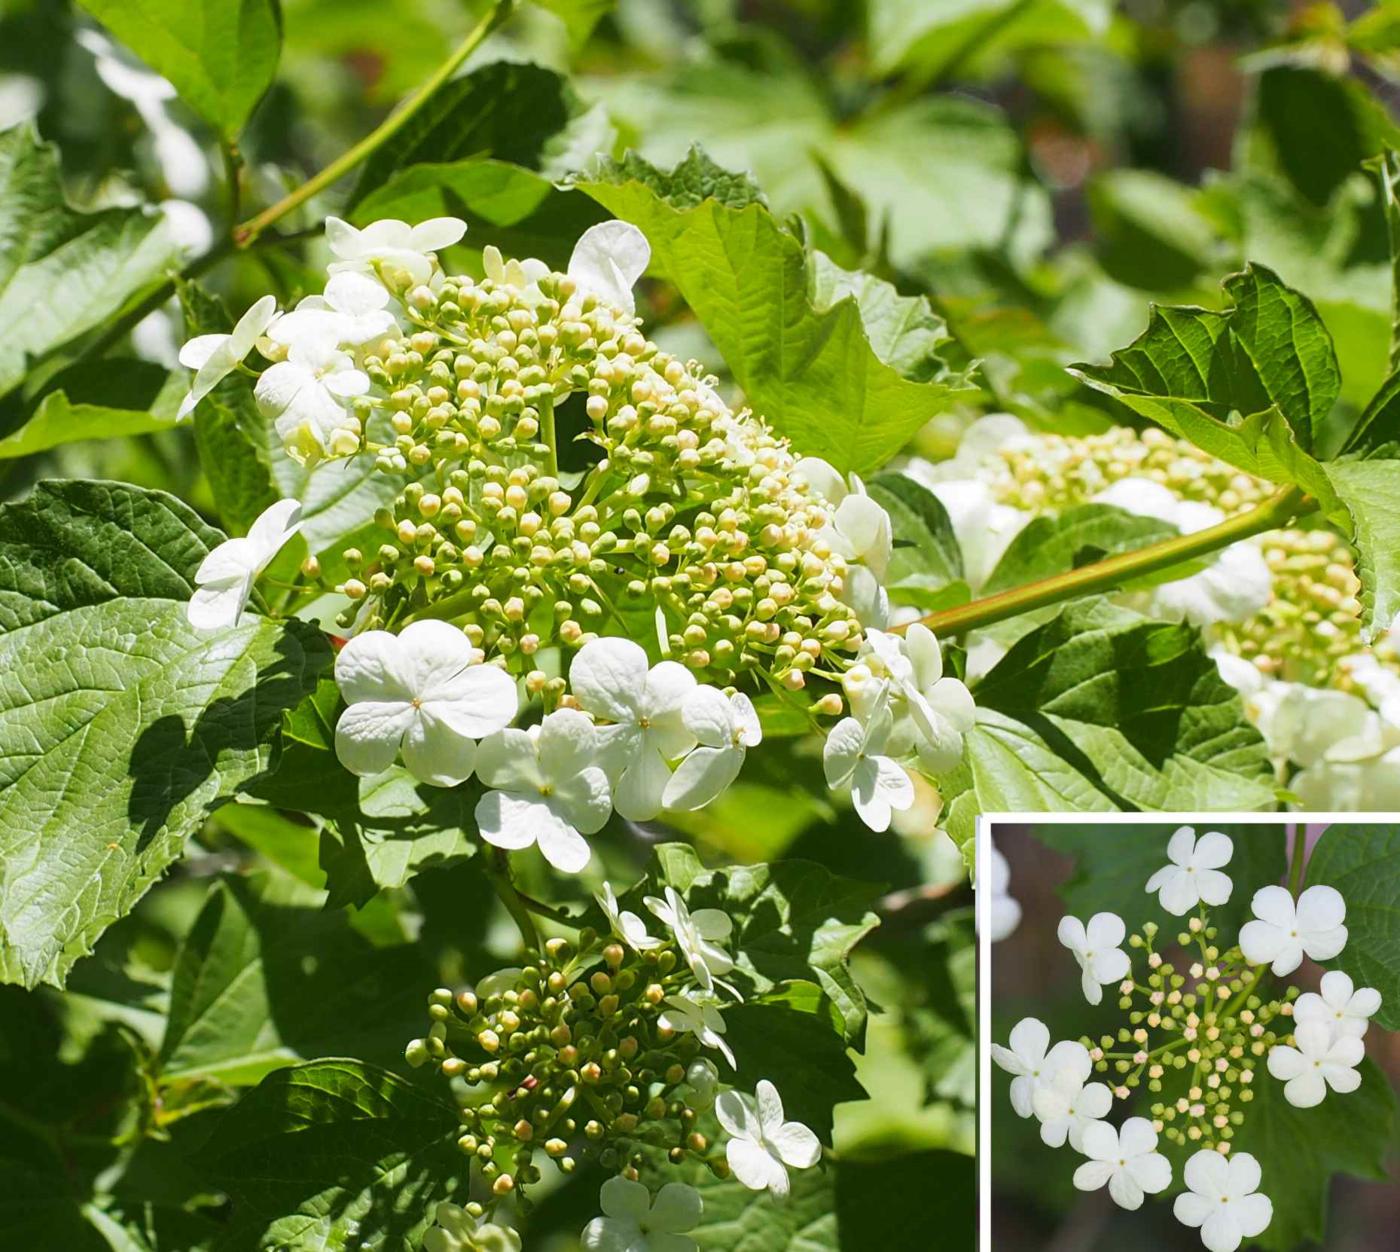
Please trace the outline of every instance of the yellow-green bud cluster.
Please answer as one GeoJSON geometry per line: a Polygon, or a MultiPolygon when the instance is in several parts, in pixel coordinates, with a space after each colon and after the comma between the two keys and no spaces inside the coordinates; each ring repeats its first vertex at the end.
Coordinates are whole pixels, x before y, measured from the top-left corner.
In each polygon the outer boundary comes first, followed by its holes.
{"type": "Polygon", "coordinates": [[[379,543],[345,553],[351,574],[341,589],[356,603],[345,621],[391,628],[410,613],[460,621],[474,643],[525,673],[535,652],[550,645],[579,646],[610,623],[665,630],[671,653],[708,681],[722,684],[755,667],[796,688],[814,665],[858,648],[860,627],[841,599],[847,563],[826,544],[830,507],[794,477],[791,451],[755,415],[731,412],[712,391],[699,366],[664,353],[637,330],[637,319],[577,291],[571,278],[555,272],[525,292],[512,284],[450,276],[437,289],[415,288],[404,299],[417,328],[377,344],[363,364],[374,388],[355,404],[366,435],[364,450],[379,470],[410,480],[392,506],[379,510],[379,543]],[[588,445],[595,460],[581,476],[559,472],[558,449],[565,441],[588,445]]]}
{"type": "Polygon", "coordinates": [[[558,937],[547,942],[538,964],[525,967],[504,987],[494,975],[485,994],[439,988],[428,998],[429,1033],[409,1043],[404,1054],[411,1065],[435,1064],[451,1084],[461,1127],[458,1148],[475,1159],[494,1200],[514,1193],[517,1205],[529,1207],[528,1188],[542,1177],[535,1156],[542,1152],[567,1173],[575,1169],[581,1154],[596,1159],[605,1170],[636,1173],[646,1147],[664,1149],[674,1164],[695,1156],[723,1177],[728,1167],[695,1126],[701,1110],[688,1102],[687,1069],[702,1051],[694,1034],[673,1032],[659,1023],[666,995],[675,995],[689,982],[689,970],[670,943],[639,954],[585,930],[577,947],[558,937]]]}

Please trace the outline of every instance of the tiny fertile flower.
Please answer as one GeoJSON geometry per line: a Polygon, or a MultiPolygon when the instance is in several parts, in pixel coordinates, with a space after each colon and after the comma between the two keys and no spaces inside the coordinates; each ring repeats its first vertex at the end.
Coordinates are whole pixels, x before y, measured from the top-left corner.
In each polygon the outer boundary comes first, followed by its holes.
{"type": "Polygon", "coordinates": [[[515,1230],[490,1223],[481,1223],[460,1206],[445,1202],[439,1204],[435,1212],[435,1225],[425,1233],[422,1242],[423,1252],[520,1252],[522,1245],[521,1237],[515,1230]]]}
{"type": "Polygon", "coordinates": [[[1297,969],[1305,955],[1316,961],[1328,960],[1338,955],[1345,946],[1348,932],[1344,924],[1346,906],[1342,895],[1331,886],[1319,885],[1306,889],[1295,902],[1287,889],[1274,885],[1260,888],[1253,897],[1252,908],[1255,918],[1242,927],[1239,937],[1240,948],[1247,961],[1255,965],[1271,963],[1274,975],[1284,976],[1297,969]]]}
{"type": "Polygon", "coordinates": [[[712,990],[717,978],[733,969],[734,963],[730,955],[721,945],[730,938],[732,923],[728,915],[718,909],[704,908],[691,912],[684,901],[673,887],[665,888],[665,898],[645,897],[645,903],[654,915],[672,930],[681,952],[698,984],[706,991],[712,990]]]}
{"type": "Polygon", "coordinates": [[[992,1059],[1004,1070],[1014,1076],[1009,1090],[1013,1108],[1020,1117],[1029,1118],[1034,1112],[1034,1092],[1040,1085],[1049,1083],[1062,1069],[1068,1069],[1082,1082],[1087,1081],[1093,1067],[1087,1048],[1075,1041],[1062,1041],[1051,1047],[1049,1030],[1043,1022],[1033,1018],[1024,1018],[1011,1030],[1008,1048],[992,1043],[991,1048],[992,1059]]]}
{"type": "Polygon", "coordinates": [[[1322,1102],[1329,1086],[1340,1094],[1356,1091],[1362,1079],[1356,1068],[1364,1057],[1364,1044],[1360,1038],[1352,1035],[1336,1037],[1326,1022],[1313,1020],[1295,1026],[1295,1047],[1279,1045],[1270,1050],[1267,1061],[1269,1072],[1285,1084],[1284,1094],[1289,1103],[1300,1108],[1310,1108],[1322,1102]]]}
{"type": "MultiPolygon", "coordinates": [[[[300,461],[312,464],[326,452],[341,453],[336,435],[350,429],[349,402],[370,390],[369,376],[355,366],[353,358],[326,338],[311,336],[293,342],[286,360],[273,364],[259,377],[253,392],[261,413],[275,419],[276,430],[291,456],[300,461]]],[[[358,444],[357,437],[343,451],[354,451],[358,444]]]]}
{"type": "Polygon", "coordinates": [[[748,748],[761,743],[762,733],[757,714],[749,697],[741,692],[726,696],[714,687],[699,686],[686,697],[682,711],[683,724],[700,744],[682,762],[665,787],[663,797],[664,808],[689,810],[701,808],[722,793],[739,774],[748,748]]]}
{"type": "Polygon", "coordinates": [[[467,230],[466,222],[450,217],[434,218],[414,226],[400,220],[386,219],[374,222],[360,230],[335,217],[327,217],[325,227],[326,240],[335,259],[328,268],[331,274],[347,271],[374,273],[377,265],[405,271],[414,284],[428,283],[433,271],[432,254],[459,241],[467,230]]]}
{"type": "Polygon", "coordinates": [[[261,298],[242,315],[230,334],[209,334],[197,336],[184,344],[179,353],[180,364],[196,371],[191,390],[179,407],[178,418],[182,419],[190,414],[199,402],[243,361],[276,316],[276,298],[269,294],[261,298]]]}
{"type": "Polygon", "coordinates": [[[1233,843],[1229,837],[1219,832],[1206,832],[1198,840],[1192,827],[1183,826],[1176,831],[1169,842],[1167,852],[1171,864],[1153,873],[1146,886],[1146,892],[1157,892],[1162,909],[1177,916],[1182,916],[1200,903],[1216,906],[1227,903],[1232,891],[1232,881],[1220,870],[1233,856],[1233,843]]]}
{"type": "Polygon", "coordinates": [[[701,1195],[694,1187],[678,1182],[665,1183],[654,1197],[642,1183],[619,1176],[604,1181],[600,1191],[600,1205],[605,1215],[591,1220],[583,1231],[582,1243],[587,1252],[695,1252],[696,1242],[684,1234],[699,1223],[703,1209],[701,1195]]]}
{"type": "Polygon", "coordinates": [[[1087,1001],[1094,1006],[1102,1002],[1102,985],[1119,983],[1127,976],[1131,968],[1130,958],[1119,946],[1124,940],[1126,929],[1122,918],[1110,912],[1101,912],[1093,916],[1086,925],[1070,915],[1062,918],[1058,928],[1058,940],[1073,953],[1082,970],[1082,987],[1087,1001]]]}
{"type": "Polygon", "coordinates": [[[366,777],[387,770],[401,749],[406,768],[419,780],[437,786],[454,786],[471,776],[477,757],[476,740],[506,727],[519,709],[515,683],[500,667],[480,663],[480,655],[458,628],[440,620],[413,622],[398,635],[375,629],[351,638],[336,658],[335,678],[347,706],[336,727],[336,754],[350,772],[366,777]]]}
{"type": "Polygon", "coordinates": [[[229,539],[212,549],[203,560],[195,575],[196,588],[187,607],[187,616],[191,625],[200,630],[222,629],[237,625],[257,578],[284,545],[299,529],[300,503],[293,499],[282,499],[268,507],[253,523],[246,536],[229,539]]]}
{"type": "Polygon", "coordinates": [[[854,717],[843,718],[829,732],[823,749],[823,768],[829,787],[833,790],[849,790],[856,813],[870,829],[881,833],[890,827],[893,812],[910,809],[915,799],[914,785],[906,772],[892,757],[882,755],[893,728],[893,719],[887,704],[882,703],[878,711],[864,723],[854,717]]]}
{"type": "Polygon", "coordinates": [[[514,850],[535,844],[554,867],[566,873],[577,873],[590,861],[590,847],[581,835],[600,831],[611,812],[610,787],[605,773],[596,763],[596,732],[587,715],[569,708],[555,710],[529,730],[503,729],[481,743],[477,775],[490,788],[476,806],[476,817],[481,836],[495,846],[514,850]]]}
{"type": "Polygon", "coordinates": [[[596,224],[581,235],[572,253],[567,272],[580,292],[590,294],[630,315],[636,311],[632,288],[644,272],[650,259],[650,248],[645,236],[639,229],[629,223],[614,220],[596,224]]]}
{"type": "Polygon", "coordinates": [[[723,1037],[726,1031],[726,1024],[719,1010],[713,1004],[703,1004],[684,996],[666,996],[664,1002],[667,1006],[658,1016],[658,1023],[663,1027],[679,1033],[694,1033],[704,1046],[715,1048],[724,1056],[732,1069],[737,1067],[733,1052],[723,1037]]]}
{"type": "Polygon", "coordinates": [[[550,267],[544,262],[535,258],[505,259],[498,248],[488,244],[482,251],[482,263],[485,276],[497,285],[513,287],[522,292],[528,291],[538,297],[538,281],[550,273],[550,267]]]}
{"type": "Polygon", "coordinates": [[[1010,869],[1005,857],[995,846],[989,836],[987,844],[988,856],[984,880],[979,873],[978,887],[984,882],[991,896],[990,907],[991,942],[998,942],[1010,936],[1020,924],[1022,912],[1019,902],[1009,894],[1010,878],[1010,869]]]}
{"type": "Polygon", "coordinates": [[[612,933],[635,951],[639,952],[660,946],[663,941],[648,934],[644,920],[632,911],[621,910],[611,885],[604,881],[602,891],[594,896],[608,919],[612,933]]]}
{"type": "Polygon", "coordinates": [[[788,1166],[803,1169],[814,1165],[821,1156],[820,1142],[809,1128],[798,1122],[785,1120],[781,1097],[772,1082],[759,1080],[753,1097],[727,1090],[716,1099],[715,1114],[730,1137],[726,1145],[726,1156],[735,1177],[746,1187],[755,1191],[767,1189],[775,1198],[783,1199],[789,1192],[788,1166]]]}
{"type": "Polygon", "coordinates": [[[591,640],[576,653],[569,670],[570,691],[586,711],[613,724],[598,727],[599,761],[614,783],[613,805],[623,817],[639,821],[653,818],[661,811],[664,792],[672,776],[669,762],[694,748],[697,737],[685,724],[682,707],[697,685],[691,670],[671,660],[649,666],[645,651],[631,640],[610,637],[591,640]]]}
{"type": "Polygon", "coordinates": [[[1063,1067],[1054,1073],[1049,1082],[1036,1087],[1032,1096],[1032,1105],[1035,1116],[1041,1123],[1041,1138],[1048,1146],[1060,1148],[1067,1140],[1076,1151],[1083,1151],[1082,1138],[1087,1127],[1107,1116],[1112,1106],[1113,1096],[1109,1087],[1102,1083],[1086,1083],[1076,1070],[1063,1067]]]}
{"type": "Polygon", "coordinates": [[[1321,977],[1320,994],[1308,992],[1300,996],[1294,1007],[1294,1021],[1300,1025],[1312,1021],[1320,1021],[1327,1025],[1335,1037],[1361,1038],[1366,1034],[1370,1019],[1380,1008],[1382,995],[1374,988],[1355,988],[1351,977],[1343,971],[1333,970],[1321,977]]]}
{"type": "Polygon", "coordinates": [[[1189,1227],[1200,1227],[1203,1245],[1211,1252],[1234,1252],[1244,1240],[1256,1238],[1268,1227],[1274,1213],[1270,1198],[1256,1192],[1262,1175],[1256,1158],[1248,1153],[1235,1153],[1226,1158],[1215,1151],[1200,1150],[1187,1160],[1183,1176],[1188,1189],[1174,1201],[1174,1213],[1178,1221],[1189,1227]]]}
{"type": "Polygon", "coordinates": [[[1107,1183],[1110,1195],[1119,1206],[1132,1211],[1141,1207],[1145,1195],[1164,1191],[1171,1184],[1171,1167],[1166,1157],[1156,1151],[1158,1135],[1146,1118],[1134,1117],[1126,1120],[1120,1130],[1101,1120],[1084,1128],[1080,1150],[1089,1159],[1076,1170],[1073,1179],[1074,1187],[1084,1191],[1098,1190],[1107,1183]]]}
{"type": "Polygon", "coordinates": [[[333,345],[359,345],[397,329],[396,319],[386,306],[391,298],[388,290],[368,275],[353,270],[332,275],[326,283],[323,294],[304,297],[294,310],[281,316],[268,329],[268,338],[287,347],[312,339],[324,340],[333,345]]]}

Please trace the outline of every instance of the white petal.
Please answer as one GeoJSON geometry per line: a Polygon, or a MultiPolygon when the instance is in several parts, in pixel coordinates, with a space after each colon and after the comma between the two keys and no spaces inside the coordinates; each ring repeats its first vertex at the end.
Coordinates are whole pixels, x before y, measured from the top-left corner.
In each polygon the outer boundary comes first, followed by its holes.
{"type": "Polygon", "coordinates": [[[592,721],[583,713],[575,709],[561,708],[547,715],[540,724],[537,746],[541,769],[546,776],[557,783],[575,776],[596,762],[597,740],[592,721]]]}
{"type": "Polygon", "coordinates": [[[1321,1103],[1326,1095],[1327,1085],[1319,1070],[1308,1068],[1285,1084],[1284,1095],[1288,1102],[1298,1108],[1311,1108],[1321,1103]]]}
{"type": "Polygon", "coordinates": [[[1226,1159],[1214,1151],[1199,1150],[1189,1158],[1184,1168],[1184,1181],[1190,1190],[1211,1201],[1218,1201],[1224,1194],[1229,1194],[1230,1182],[1230,1167],[1226,1159]]]}
{"type": "Polygon", "coordinates": [[[1181,870],[1171,869],[1160,872],[1169,876],[1161,886],[1159,901],[1163,909],[1176,916],[1183,916],[1200,901],[1199,885],[1193,876],[1181,870]]]}
{"type": "Polygon", "coordinates": [[[236,583],[197,588],[192,594],[186,610],[187,619],[196,630],[219,630],[237,625],[251,590],[250,584],[244,580],[236,583]]]}
{"type": "Polygon", "coordinates": [[[1229,1211],[1221,1207],[1217,1207],[1206,1219],[1201,1228],[1202,1242],[1209,1252],[1235,1252],[1242,1241],[1242,1233],[1232,1207],[1229,1211]]]}
{"type": "Polygon", "coordinates": [[[821,1145],[816,1135],[806,1126],[797,1122],[786,1122],[776,1131],[766,1136],[785,1164],[797,1168],[807,1168],[815,1164],[821,1157],[821,1145]]]}
{"type": "Polygon", "coordinates": [[[1084,1191],[1094,1191],[1103,1187],[1113,1177],[1113,1167],[1105,1161],[1089,1160],[1080,1165],[1073,1175],[1073,1185],[1078,1189],[1084,1191]]]}
{"type": "Polygon", "coordinates": [[[1285,929],[1292,929],[1297,919],[1293,899],[1287,890],[1279,886],[1267,886],[1257,890],[1250,903],[1255,917],[1274,926],[1285,929]]]}
{"type": "Polygon", "coordinates": [[[645,821],[654,818],[661,811],[664,793],[672,772],[659,753],[652,748],[643,747],[622,772],[613,794],[613,806],[620,815],[632,821],[645,821]]]}
{"type": "Polygon", "coordinates": [[[301,505],[299,501],[289,498],[284,498],[267,507],[250,526],[246,537],[257,554],[257,568],[263,568],[299,528],[301,505]]]}
{"type": "Polygon", "coordinates": [[[428,784],[446,787],[455,786],[470,777],[474,767],[477,749],[476,740],[461,735],[452,727],[434,716],[427,705],[420,709],[404,736],[402,746],[404,765],[414,777],[428,784]]]}
{"type": "Polygon", "coordinates": [[[661,1187],[651,1205],[650,1223],[653,1230],[659,1229],[668,1233],[679,1233],[693,1229],[700,1221],[704,1209],[700,1194],[694,1187],[678,1182],[668,1182],[661,1187]]]}
{"type": "Polygon", "coordinates": [[[1144,1191],[1126,1167],[1114,1170],[1109,1179],[1109,1195],[1121,1207],[1128,1210],[1137,1210],[1144,1202],[1144,1191]]]}
{"type": "Polygon", "coordinates": [[[489,664],[474,664],[443,685],[436,693],[423,700],[423,708],[448,725],[462,737],[482,738],[509,725],[518,710],[518,693],[514,680],[498,666],[489,664]]]}
{"type": "Polygon", "coordinates": [[[1088,947],[1096,952],[1119,947],[1126,936],[1126,928],[1122,917],[1110,912],[1099,912],[1092,917],[1085,928],[1088,947]]]}
{"type": "Polygon", "coordinates": [[[645,651],[632,640],[613,637],[591,640],[581,648],[571,662],[569,673],[570,689],[583,708],[596,715],[617,722],[631,722],[639,716],[648,675],[648,661],[645,651]]]}
{"type": "Polygon", "coordinates": [[[730,702],[721,691],[713,687],[701,685],[688,695],[683,706],[683,718],[686,726],[701,744],[713,748],[722,748],[731,746],[733,729],[733,714],[730,702]]]}
{"type": "Polygon", "coordinates": [[[573,874],[581,872],[591,859],[591,851],[587,842],[562,814],[553,806],[539,806],[546,810],[552,820],[545,820],[544,815],[540,814],[540,823],[536,838],[539,849],[549,863],[561,872],[573,874]]]}
{"type": "Polygon", "coordinates": [[[667,715],[680,713],[689,694],[696,689],[697,683],[693,673],[683,665],[672,661],[663,661],[652,667],[646,677],[641,712],[652,721],[667,715]]]}
{"type": "Polygon", "coordinates": [[[400,701],[362,701],[350,705],[341,715],[336,727],[335,741],[337,757],[348,770],[360,776],[371,776],[382,772],[393,763],[402,738],[415,718],[415,711],[410,704],[400,701]]]}
{"type": "MultiPolygon", "coordinates": [[[[1028,1017],[1020,1020],[1010,1033],[1009,1040],[1010,1046],[1016,1057],[1025,1065],[1036,1067],[1044,1060],[1050,1047],[1050,1032],[1045,1023],[1038,1019],[1028,1017]]],[[[1015,1072],[1027,1072],[1026,1068],[1015,1072]]]]}
{"type": "Polygon", "coordinates": [[[761,1133],[761,1122],[758,1115],[756,1100],[740,1092],[731,1090],[720,1093],[715,1102],[715,1114],[725,1131],[732,1137],[754,1139],[761,1133]]]}
{"type": "Polygon", "coordinates": [[[1200,899],[1206,904],[1217,907],[1226,903],[1232,894],[1233,884],[1229,876],[1219,870],[1211,869],[1201,869],[1196,872],[1197,888],[1200,899]]]}
{"type": "Polygon", "coordinates": [[[1265,921],[1257,920],[1246,923],[1242,928],[1239,935],[1239,945],[1246,960],[1253,965],[1261,965],[1279,961],[1286,967],[1275,971],[1281,974],[1291,972],[1301,962],[1301,945],[1289,939],[1283,930],[1265,921]]]}
{"type": "Polygon", "coordinates": [[[742,1138],[730,1138],[726,1145],[726,1156],[734,1176],[746,1188],[757,1191],[768,1189],[773,1178],[776,1163],[764,1149],[750,1139],[742,1138]]]}
{"type": "Polygon", "coordinates": [[[709,803],[727,789],[739,774],[744,758],[744,751],[732,747],[716,748],[702,746],[697,748],[683,760],[666,786],[663,798],[665,808],[684,810],[698,809],[709,803]]]}
{"type": "Polygon", "coordinates": [[[1298,899],[1296,913],[1298,928],[1305,932],[1331,930],[1341,926],[1346,916],[1346,901],[1335,888],[1325,885],[1318,885],[1307,888],[1298,899]]]}
{"type": "Polygon", "coordinates": [[[798,460],[791,470],[792,477],[807,484],[809,490],[833,504],[838,504],[849,494],[845,479],[827,461],[814,457],[803,457],[798,460]]]}
{"type": "Polygon", "coordinates": [[[1268,1227],[1272,1219],[1273,1211],[1272,1201],[1266,1196],[1261,1194],[1241,1195],[1232,1205],[1235,1221],[1244,1238],[1256,1238],[1268,1227]]]}
{"type": "Polygon", "coordinates": [[[417,251],[435,252],[452,245],[461,240],[467,231],[467,224],[460,219],[445,216],[427,220],[413,227],[407,241],[407,247],[417,251]]]}
{"type": "Polygon", "coordinates": [[[512,850],[525,848],[535,844],[541,833],[557,831],[559,820],[542,799],[499,790],[488,790],[476,804],[475,815],[479,832],[486,841],[494,846],[512,850]]]}
{"type": "Polygon", "coordinates": [[[1175,1197],[1173,1212],[1177,1220],[1188,1227],[1199,1227],[1217,1210],[1214,1202],[1192,1192],[1186,1192],[1175,1197]]]}
{"type": "Polygon", "coordinates": [[[600,1189],[600,1206],[605,1214],[611,1217],[639,1222],[647,1218],[651,1203],[650,1191],[642,1183],[619,1176],[614,1176],[603,1183],[600,1189]]]}
{"type": "Polygon", "coordinates": [[[407,703],[417,695],[403,673],[398,638],[387,631],[371,630],[355,636],[342,648],[335,661],[335,677],[342,696],[349,705],[371,700],[391,700],[407,703]]]}
{"type": "Polygon", "coordinates": [[[1196,846],[1194,861],[1198,869],[1209,870],[1219,870],[1229,863],[1233,855],[1233,841],[1221,832],[1208,832],[1199,839],[1196,846]]]}
{"type": "Polygon", "coordinates": [[[608,221],[590,227],[578,240],[568,266],[568,275],[584,290],[630,314],[635,308],[632,287],[645,270],[650,258],[650,249],[644,234],[633,225],[620,221],[608,221]]]}
{"type": "Polygon", "coordinates": [[[1303,1072],[1307,1064],[1301,1052],[1291,1046],[1279,1045],[1271,1049],[1267,1058],[1267,1067],[1271,1075],[1282,1081],[1292,1080],[1303,1072]]]}
{"type": "Polygon", "coordinates": [[[762,740],[761,724],[752,701],[746,694],[740,692],[730,696],[731,715],[736,739],[746,747],[758,746],[762,740]]]}
{"type": "Polygon", "coordinates": [[[606,774],[598,766],[588,766],[574,774],[560,779],[555,783],[553,797],[554,806],[568,824],[585,834],[595,833],[605,825],[612,811],[611,790],[606,774]]]}
{"type": "Polygon", "coordinates": [[[196,336],[188,341],[181,347],[178,357],[180,364],[196,371],[202,368],[218,350],[225,347],[231,338],[228,334],[215,333],[196,336]]]}
{"type": "Polygon", "coordinates": [[[1181,826],[1170,838],[1167,849],[1167,854],[1169,861],[1179,866],[1184,867],[1190,864],[1196,843],[1195,834],[1193,828],[1188,826],[1181,826]]]}

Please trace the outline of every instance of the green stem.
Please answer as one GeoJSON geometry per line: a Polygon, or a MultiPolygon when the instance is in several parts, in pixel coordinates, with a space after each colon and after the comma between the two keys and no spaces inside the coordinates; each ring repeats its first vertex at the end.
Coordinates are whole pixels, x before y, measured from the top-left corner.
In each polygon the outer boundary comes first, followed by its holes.
{"type": "Polygon", "coordinates": [[[541,944],[539,934],[529,910],[514,885],[510,869],[508,851],[498,848],[492,848],[484,863],[484,870],[489,881],[519,929],[527,951],[536,952],[540,950],[541,944]]]}
{"type": "Polygon", "coordinates": [[[314,176],[279,201],[235,228],[233,238],[238,247],[246,247],[265,229],[337,181],[363,162],[398,133],[451,78],[463,63],[506,18],[513,8],[514,0],[497,0],[491,9],[417,92],[373,131],[314,176]]]}
{"type": "Polygon", "coordinates": [[[1294,825],[1294,842],[1291,859],[1289,879],[1289,890],[1295,899],[1299,896],[1303,881],[1307,849],[1306,826],[1300,823],[1294,825]]]}
{"type": "Polygon", "coordinates": [[[1089,595],[1112,591],[1133,580],[1212,553],[1248,537],[1276,529],[1317,508],[1317,504],[1294,486],[1279,491],[1260,505],[1204,530],[1179,536],[1032,583],[924,617],[921,623],[940,636],[954,635],[993,624],[1037,609],[1089,595]]]}
{"type": "Polygon", "coordinates": [[[548,449],[546,473],[550,477],[557,478],[559,473],[555,411],[552,395],[540,407],[540,440],[548,449]]]}

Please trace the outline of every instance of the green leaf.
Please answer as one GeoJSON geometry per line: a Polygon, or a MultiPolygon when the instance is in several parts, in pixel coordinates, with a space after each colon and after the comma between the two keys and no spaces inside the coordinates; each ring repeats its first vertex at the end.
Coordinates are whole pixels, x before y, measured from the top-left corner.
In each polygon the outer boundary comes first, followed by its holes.
{"type": "Polygon", "coordinates": [[[1096,176],[1087,188],[1100,258],[1106,272],[1118,282],[1150,291],[1173,291],[1188,287],[1216,259],[1223,246],[1214,226],[1198,205],[1198,192],[1150,170],[1110,169],[1096,176]]]}
{"type": "Polygon", "coordinates": [[[774,218],[751,185],[718,168],[696,149],[674,170],[664,173],[635,155],[619,163],[608,162],[576,184],[619,217],[640,226],[652,244],[654,269],[673,282],[696,314],[756,410],[803,453],[822,456],[842,471],[869,472],[884,463],[930,418],[969,393],[963,378],[944,369],[934,381],[926,347],[937,321],[930,310],[916,316],[923,344],[912,376],[900,367],[909,365],[909,307],[875,294],[877,279],[846,282],[851,293],[828,304],[824,297],[842,296],[830,276],[822,282],[801,241],[774,218]],[[892,356],[884,360],[876,343],[892,356]]]}
{"type": "Polygon", "coordinates": [[[455,1145],[457,1118],[452,1105],[386,1071],[350,1060],[328,1059],[275,1071],[223,1116],[200,1159],[211,1180],[231,1195],[235,1222],[222,1247],[263,1251],[288,1248],[414,1247],[432,1221],[435,1204],[452,1197],[465,1184],[467,1159],[455,1145]]]}
{"type": "Polygon", "coordinates": [[[1400,459],[1380,457],[1364,458],[1348,456],[1324,463],[1322,468],[1336,497],[1352,521],[1346,532],[1356,551],[1364,627],[1362,636],[1370,640],[1388,629],[1400,613],[1400,510],[1395,507],[1400,495],[1400,459]]]}
{"type": "Polygon", "coordinates": [[[241,130],[275,77],[281,46],[281,15],[275,0],[80,0],[81,4],[158,73],[170,81],[187,104],[227,139],[233,139],[241,130]]]}
{"type": "Polygon", "coordinates": [[[1349,973],[1358,986],[1373,986],[1382,994],[1382,1005],[1374,1020],[1388,1030],[1400,1030],[1400,912],[1400,830],[1393,826],[1359,825],[1334,825],[1322,833],[1307,865],[1307,883],[1329,884],[1342,893],[1347,903],[1348,943],[1340,955],[1326,964],[1349,973]]]}
{"type": "Polygon", "coordinates": [[[0,510],[0,758],[0,979],[61,984],[68,970],[112,921],[126,913],[183,850],[184,842],[215,806],[269,766],[282,708],[298,702],[331,657],[320,633],[295,622],[278,624],[253,618],[214,637],[197,635],[184,618],[195,569],[219,536],[184,505],[163,493],[100,482],[43,483],[29,498],[0,510]]]}
{"type": "Polygon", "coordinates": [[[55,147],[40,142],[32,126],[26,123],[0,133],[0,396],[23,381],[33,358],[41,357],[105,321],[118,308],[154,282],[178,254],[162,216],[135,208],[114,208],[86,214],[71,208],[64,195],[55,147]]]}
{"type": "Polygon", "coordinates": [[[964,577],[962,553],[946,509],[936,495],[922,484],[904,474],[883,472],[867,484],[870,495],[889,513],[896,546],[890,561],[885,584],[897,599],[908,600],[910,592],[933,594],[964,577]]]}
{"type": "Polygon", "coordinates": [[[564,23],[572,46],[578,48],[585,44],[599,21],[614,8],[615,0],[532,0],[539,7],[554,14],[564,23]]]}

